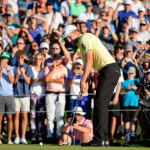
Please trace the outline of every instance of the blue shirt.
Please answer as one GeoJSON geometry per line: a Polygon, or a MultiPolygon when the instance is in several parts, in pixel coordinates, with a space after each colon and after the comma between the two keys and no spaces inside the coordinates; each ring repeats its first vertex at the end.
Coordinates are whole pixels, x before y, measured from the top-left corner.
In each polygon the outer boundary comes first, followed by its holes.
{"type": "MultiPolygon", "coordinates": [[[[131,89],[132,90],[126,90],[125,94],[123,94],[122,99],[122,106],[125,107],[131,106],[138,107],[138,98],[135,93],[135,90],[131,89]]],[[[124,81],[121,86],[121,90],[122,90],[128,87],[129,83],[131,85],[134,85],[135,87],[134,81],[136,81],[141,82],[137,79],[135,78],[132,80],[124,80],[124,81]]]]}
{"type": "Polygon", "coordinates": [[[39,25],[33,30],[35,31],[33,31],[29,29],[29,32],[34,40],[35,41],[39,44],[37,45],[40,45],[41,33],[42,29],[41,25],[39,25]]]}
{"type": "MultiPolygon", "coordinates": [[[[29,86],[31,85],[26,83],[22,74],[19,75],[21,76],[19,76],[17,84],[14,85],[14,93],[15,97],[29,97],[30,91],[29,86]]],[[[30,66],[24,63],[23,66],[25,69],[25,73],[27,77],[33,78],[33,74],[32,70],[30,66]]],[[[17,71],[18,65],[15,69],[16,73],[17,71]]]]}
{"type": "MultiPolygon", "coordinates": [[[[2,72],[2,76],[0,80],[0,96],[9,96],[13,95],[13,84],[9,82],[9,81],[6,69],[4,68],[2,72]]],[[[11,66],[8,65],[9,71],[10,69],[10,74],[13,76],[15,76],[15,68],[11,66]]]]}
{"type": "Polygon", "coordinates": [[[133,16],[131,17],[136,18],[137,16],[134,12],[130,10],[131,11],[127,12],[124,10],[123,11],[119,11],[118,14],[118,18],[119,22],[118,25],[118,29],[121,29],[122,27],[122,19],[125,17],[133,16]]]}

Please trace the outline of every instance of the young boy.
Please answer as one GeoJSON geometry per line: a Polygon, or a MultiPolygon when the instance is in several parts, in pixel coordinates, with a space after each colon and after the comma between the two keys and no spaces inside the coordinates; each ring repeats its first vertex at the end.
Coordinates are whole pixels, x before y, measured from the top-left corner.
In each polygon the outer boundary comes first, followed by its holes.
{"type": "MultiPolygon", "coordinates": [[[[129,110],[129,111],[124,111],[123,115],[123,119],[125,124],[125,135],[128,131],[130,126],[130,123],[135,113],[135,111],[131,111],[130,110],[130,109],[134,110],[132,109],[137,109],[138,105],[138,98],[135,93],[135,92],[137,88],[134,83],[136,81],[140,82],[139,81],[139,80],[135,78],[136,74],[136,70],[135,67],[131,66],[132,67],[129,67],[127,74],[128,79],[123,82],[121,88],[121,93],[123,94],[122,99],[122,103],[123,107],[125,110],[129,110]]],[[[131,141],[132,143],[133,139],[135,130],[135,126],[133,123],[131,130],[131,134],[130,136],[128,135],[126,140],[127,142],[131,141]]]]}

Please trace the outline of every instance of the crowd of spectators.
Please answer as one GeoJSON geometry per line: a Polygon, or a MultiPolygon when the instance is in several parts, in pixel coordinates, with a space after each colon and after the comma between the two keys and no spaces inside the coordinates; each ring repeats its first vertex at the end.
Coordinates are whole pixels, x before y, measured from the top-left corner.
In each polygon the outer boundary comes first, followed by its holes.
{"type": "MultiPolygon", "coordinates": [[[[65,110],[69,111],[68,118],[72,115],[80,89],[80,83],[83,73],[84,66],[80,56],[80,49],[70,43],[62,38],[62,30],[66,25],[71,24],[77,27],[81,34],[91,33],[98,37],[119,65],[122,73],[112,99],[114,105],[110,109],[136,109],[139,104],[139,100],[135,93],[137,87],[133,81],[139,82],[144,78],[149,81],[150,72],[150,3],[146,0],[61,0],[0,0],[0,144],[2,144],[2,131],[3,133],[2,123],[5,115],[7,119],[8,144],[13,144],[12,140],[13,122],[15,135],[14,144],[27,144],[26,135],[28,120],[29,119],[32,142],[41,141],[46,137],[48,143],[56,142],[59,138],[59,143],[61,146],[64,133],[61,131],[67,132],[66,123],[63,128],[65,110]],[[56,134],[55,131],[55,117],[56,119],[56,134]],[[47,131],[45,134],[45,124],[47,127],[47,131]]],[[[85,113],[77,113],[78,123],[86,118],[90,123],[90,127],[87,126],[87,132],[82,138],[78,137],[79,143],[84,139],[88,132],[92,134],[92,124],[89,120],[91,119],[91,101],[96,90],[98,73],[92,69],[90,79],[90,87],[88,93],[83,98],[80,105],[85,113]]],[[[134,112],[126,111],[122,113],[119,111],[116,113],[110,113],[110,141],[115,144],[113,137],[119,121],[119,133],[122,137],[123,128],[127,134],[134,112]]],[[[133,141],[136,125],[132,125],[131,135],[128,135],[126,141],[133,141]]],[[[146,88],[145,95],[150,96],[150,89],[146,88]]],[[[80,132],[86,132],[81,128],[80,132]]],[[[72,126],[77,129],[77,125],[72,126]]],[[[69,124],[70,120],[67,123],[69,124]]]]}

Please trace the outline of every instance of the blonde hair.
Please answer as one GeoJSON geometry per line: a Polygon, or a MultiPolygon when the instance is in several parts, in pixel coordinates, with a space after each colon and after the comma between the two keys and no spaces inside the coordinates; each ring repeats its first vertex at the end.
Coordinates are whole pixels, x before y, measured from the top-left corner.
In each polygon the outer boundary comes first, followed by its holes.
{"type": "Polygon", "coordinates": [[[33,62],[33,66],[37,65],[36,64],[36,58],[39,56],[43,57],[42,58],[41,69],[45,68],[44,67],[44,63],[45,59],[42,53],[37,53],[39,54],[36,54],[33,62]]]}

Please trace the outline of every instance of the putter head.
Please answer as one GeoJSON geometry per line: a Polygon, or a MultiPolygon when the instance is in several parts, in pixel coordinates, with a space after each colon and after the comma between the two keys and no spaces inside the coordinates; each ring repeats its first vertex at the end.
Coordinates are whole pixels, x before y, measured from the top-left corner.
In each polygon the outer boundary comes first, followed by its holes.
{"type": "Polygon", "coordinates": [[[68,142],[62,142],[63,145],[70,145],[70,143],[68,142]]]}

